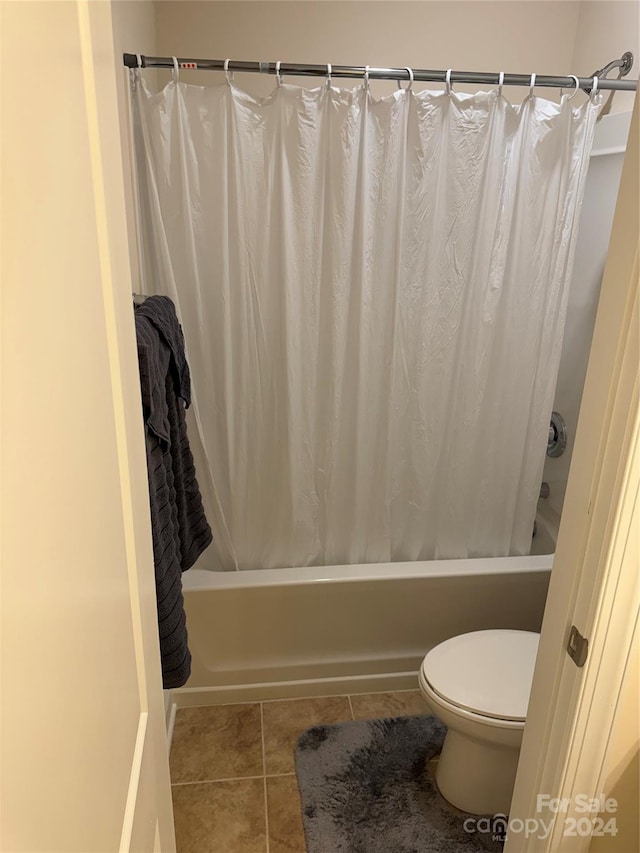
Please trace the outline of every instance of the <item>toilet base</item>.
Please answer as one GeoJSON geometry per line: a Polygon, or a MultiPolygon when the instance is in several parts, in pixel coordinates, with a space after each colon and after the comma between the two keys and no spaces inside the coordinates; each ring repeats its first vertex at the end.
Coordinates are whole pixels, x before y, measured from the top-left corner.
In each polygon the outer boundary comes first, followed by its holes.
{"type": "Polygon", "coordinates": [[[509,814],[520,750],[519,746],[514,747],[485,743],[449,729],[446,736],[435,774],[437,786],[443,797],[456,808],[472,814],[509,814]]]}

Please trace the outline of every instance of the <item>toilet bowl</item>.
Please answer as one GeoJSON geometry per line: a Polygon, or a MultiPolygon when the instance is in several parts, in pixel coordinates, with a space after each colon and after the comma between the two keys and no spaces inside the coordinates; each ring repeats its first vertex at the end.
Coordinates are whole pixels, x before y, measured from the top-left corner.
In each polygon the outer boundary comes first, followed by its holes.
{"type": "Polygon", "coordinates": [[[538,633],[513,630],[485,630],[456,636],[436,646],[424,657],[419,676],[420,689],[433,714],[447,725],[447,733],[435,773],[437,788],[445,799],[460,810],[474,814],[509,814],[539,639],[538,633]]]}

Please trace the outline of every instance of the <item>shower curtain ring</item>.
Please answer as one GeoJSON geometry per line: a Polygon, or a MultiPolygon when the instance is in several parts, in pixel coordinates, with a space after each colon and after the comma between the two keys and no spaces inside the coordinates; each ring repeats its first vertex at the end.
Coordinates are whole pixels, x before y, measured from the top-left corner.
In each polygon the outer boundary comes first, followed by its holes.
{"type": "Polygon", "coordinates": [[[445,76],[446,92],[447,95],[450,96],[452,92],[451,81],[451,77],[452,69],[447,69],[445,76]]]}
{"type": "Polygon", "coordinates": [[[598,84],[599,80],[598,76],[594,75],[593,80],[593,84],[591,92],[591,98],[594,99],[598,96],[599,92],[598,84]]]}
{"type": "Polygon", "coordinates": [[[402,87],[400,79],[398,79],[397,83],[398,89],[402,89],[411,90],[414,79],[414,73],[411,67],[405,67],[409,79],[409,83],[407,87],[402,87]]]}
{"type": "Polygon", "coordinates": [[[579,84],[579,80],[577,76],[571,74],[567,76],[574,80],[574,91],[570,94],[564,94],[561,86],[561,99],[570,100],[574,98],[576,94],[580,87],[579,84]]]}
{"type": "Polygon", "coordinates": [[[280,73],[281,61],[277,60],[275,65],[275,69],[277,86],[280,87],[282,86],[282,78],[280,73]]]}
{"type": "Polygon", "coordinates": [[[534,97],[534,91],[536,79],[537,74],[533,73],[530,78],[529,97],[532,98],[534,97]]]}
{"type": "Polygon", "coordinates": [[[501,97],[503,96],[503,91],[504,79],[505,75],[503,71],[499,72],[498,92],[498,96],[501,97]]]}
{"type": "Polygon", "coordinates": [[[326,84],[330,89],[331,85],[332,65],[331,63],[327,63],[326,80],[326,84]]]}
{"type": "Polygon", "coordinates": [[[172,57],[173,63],[173,81],[178,84],[179,81],[179,66],[177,58],[174,56],[172,57]]]}
{"type": "Polygon", "coordinates": [[[229,72],[229,67],[230,59],[226,58],[224,62],[224,70],[226,77],[227,82],[230,86],[233,79],[233,72],[229,72]]]}
{"type": "Polygon", "coordinates": [[[136,54],[137,63],[137,67],[133,68],[130,68],[130,76],[131,84],[133,89],[137,89],[138,86],[141,80],[141,72],[144,66],[143,67],[142,54],[136,54]]]}
{"type": "Polygon", "coordinates": [[[364,78],[364,82],[365,90],[369,92],[369,86],[370,80],[369,76],[370,68],[369,64],[365,66],[364,78]]]}

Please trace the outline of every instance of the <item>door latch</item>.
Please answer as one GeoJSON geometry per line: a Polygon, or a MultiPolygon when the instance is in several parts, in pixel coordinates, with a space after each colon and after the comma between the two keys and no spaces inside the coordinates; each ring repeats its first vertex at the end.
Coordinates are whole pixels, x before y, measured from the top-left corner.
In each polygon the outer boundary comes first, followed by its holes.
{"type": "Polygon", "coordinates": [[[567,652],[574,662],[579,667],[583,667],[586,661],[588,653],[588,639],[582,636],[574,624],[572,625],[567,646],[567,652]]]}

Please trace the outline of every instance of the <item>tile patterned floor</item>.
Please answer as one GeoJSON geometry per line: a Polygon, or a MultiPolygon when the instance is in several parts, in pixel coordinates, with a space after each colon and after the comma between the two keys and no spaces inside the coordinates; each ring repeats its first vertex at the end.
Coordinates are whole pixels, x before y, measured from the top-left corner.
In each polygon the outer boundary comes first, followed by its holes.
{"type": "Polygon", "coordinates": [[[429,712],[418,690],[400,692],[271,701],[179,709],[176,716],[170,760],[178,853],[305,853],[293,754],[297,737],[309,726],[353,720],[429,712]]]}

